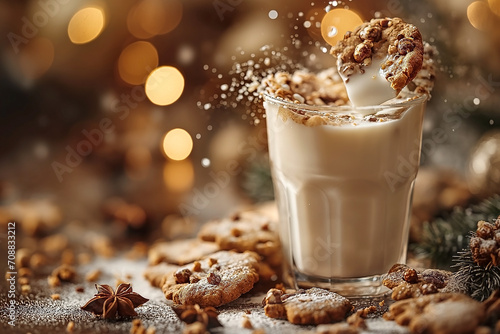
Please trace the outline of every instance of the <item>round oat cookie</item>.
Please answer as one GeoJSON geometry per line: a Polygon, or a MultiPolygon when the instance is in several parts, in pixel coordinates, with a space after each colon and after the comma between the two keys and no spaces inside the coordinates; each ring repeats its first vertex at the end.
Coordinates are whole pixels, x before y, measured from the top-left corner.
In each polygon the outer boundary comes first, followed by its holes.
{"type": "Polygon", "coordinates": [[[239,252],[252,251],[264,257],[264,260],[272,266],[280,266],[282,262],[282,256],[277,227],[277,223],[265,215],[256,211],[244,211],[227,218],[210,221],[204,224],[199,231],[198,236],[201,240],[208,242],[213,242],[219,246],[221,250],[234,250],[239,252]]]}
{"type": "Polygon", "coordinates": [[[380,19],[374,19],[359,26],[351,32],[346,33],[343,40],[339,41],[331,50],[331,54],[337,57],[339,73],[346,78],[355,73],[364,73],[364,68],[377,60],[382,60],[381,69],[386,79],[392,88],[399,93],[407,84],[413,80],[422,67],[424,51],[422,37],[418,29],[413,25],[406,23],[399,18],[384,18],[380,19]]]}
{"type": "Polygon", "coordinates": [[[348,312],[352,309],[352,305],[348,299],[330,291],[318,288],[311,288],[306,290],[299,290],[285,294],[282,290],[276,289],[269,290],[263,302],[265,313],[268,317],[275,318],[286,318],[290,323],[303,325],[310,324],[323,324],[335,322],[343,320],[348,312]]]}
{"type": "Polygon", "coordinates": [[[232,251],[219,251],[208,256],[203,259],[181,267],[173,273],[169,274],[162,288],[166,298],[173,300],[176,304],[189,305],[199,304],[202,308],[210,306],[217,307],[226,304],[236,299],[253,288],[254,284],[259,280],[258,267],[259,256],[253,252],[247,252],[239,253],[232,251]]]}

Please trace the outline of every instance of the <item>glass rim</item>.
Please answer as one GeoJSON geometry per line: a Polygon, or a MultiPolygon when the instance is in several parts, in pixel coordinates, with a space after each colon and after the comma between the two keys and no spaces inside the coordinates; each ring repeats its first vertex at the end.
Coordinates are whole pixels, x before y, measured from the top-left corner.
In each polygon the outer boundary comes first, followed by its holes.
{"type": "Polygon", "coordinates": [[[387,104],[383,104],[363,106],[343,105],[311,105],[303,103],[296,103],[289,101],[287,101],[281,98],[273,96],[267,93],[262,93],[265,102],[270,102],[291,110],[300,110],[318,113],[347,112],[351,113],[357,110],[377,110],[377,112],[403,107],[407,108],[414,105],[419,105],[424,103],[428,100],[428,96],[425,94],[420,95],[411,92],[409,97],[403,101],[387,104]]]}

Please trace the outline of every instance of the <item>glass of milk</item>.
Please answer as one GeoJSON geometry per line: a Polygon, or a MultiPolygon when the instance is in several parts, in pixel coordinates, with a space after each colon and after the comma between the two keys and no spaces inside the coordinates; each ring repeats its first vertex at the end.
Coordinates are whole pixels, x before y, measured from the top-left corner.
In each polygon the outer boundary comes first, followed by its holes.
{"type": "Polygon", "coordinates": [[[406,258],[413,187],[419,164],[421,148],[422,124],[427,96],[404,100],[394,100],[380,105],[359,107],[347,106],[312,106],[288,102],[269,96],[264,96],[264,105],[266,112],[269,151],[273,180],[280,219],[280,236],[290,275],[295,286],[305,288],[314,286],[328,289],[347,296],[369,296],[382,295],[388,291],[382,284],[382,277],[396,263],[404,263],[406,258]]]}

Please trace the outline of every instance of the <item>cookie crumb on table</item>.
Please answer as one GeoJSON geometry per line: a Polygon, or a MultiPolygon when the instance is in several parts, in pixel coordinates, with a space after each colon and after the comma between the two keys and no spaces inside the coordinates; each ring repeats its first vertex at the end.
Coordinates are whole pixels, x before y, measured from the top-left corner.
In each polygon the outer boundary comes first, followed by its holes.
{"type": "Polygon", "coordinates": [[[68,323],[66,327],[66,332],[70,332],[69,333],[73,332],[73,331],[75,327],[75,323],[72,321],[68,322],[68,323]]]}
{"type": "Polygon", "coordinates": [[[242,318],[241,325],[242,328],[253,329],[253,326],[250,320],[246,314],[243,314],[242,318]]]}
{"type": "Polygon", "coordinates": [[[95,269],[89,272],[85,275],[85,280],[89,282],[96,282],[99,278],[101,274],[101,270],[97,269],[95,269]]]}

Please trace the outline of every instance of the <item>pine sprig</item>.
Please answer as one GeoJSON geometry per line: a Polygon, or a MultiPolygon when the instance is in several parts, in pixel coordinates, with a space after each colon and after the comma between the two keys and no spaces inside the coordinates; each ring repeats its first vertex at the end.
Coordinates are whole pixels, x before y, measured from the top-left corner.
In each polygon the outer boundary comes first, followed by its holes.
{"type": "Polygon", "coordinates": [[[433,267],[447,269],[451,268],[453,256],[463,249],[467,247],[469,240],[468,236],[470,232],[476,229],[477,222],[481,220],[488,221],[494,219],[500,215],[500,195],[496,195],[466,209],[462,208],[456,208],[447,216],[424,224],[423,242],[413,246],[414,251],[418,254],[429,258],[433,267]]]}
{"type": "Polygon", "coordinates": [[[452,279],[454,285],[463,288],[465,293],[469,295],[476,300],[483,301],[489,297],[493,291],[500,289],[500,266],[490,265],[485,267],[478,265],[473,259],[470,249],[466,249],[466,250],[459,252],[454,259],[457,263],[451,267],[458,267],[458,271],[454,274],[452,279]]]}

